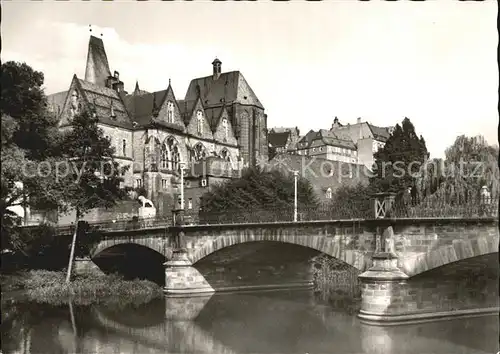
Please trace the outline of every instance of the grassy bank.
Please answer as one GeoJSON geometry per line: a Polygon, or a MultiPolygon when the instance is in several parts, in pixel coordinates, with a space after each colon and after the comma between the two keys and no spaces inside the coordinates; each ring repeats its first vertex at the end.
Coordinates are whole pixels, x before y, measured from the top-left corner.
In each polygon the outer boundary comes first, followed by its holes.
{"type": "Polygon", "coordinates": [[[349,265],[330,257],[322,255],[317,257],[313,260],[313,276],[316,295],[324,300],[329,302],[333,307],[351,312],[355,312],[359,310],[361,295],[361,291],[360,284],[358,279],[359,271],[349,265]]]}
{"type": "Polygon", "coordinates": [[[98,303],[115,303],[120,304],[125,302],[138,304],[147,302],[162,295],[162,288],[155,283],[144,280],[125,280],[121,277],[116,275],[90,276],[75,276],[69,284],[65,283],[65,273],[58,271],[33,270],[9,275],[2,275],[2,295],[6,292],[21,291],[24,296],[27,300],[42,303],[57,304],[66,303],[69,299],[76,304],[84,305],[98,303]]]}

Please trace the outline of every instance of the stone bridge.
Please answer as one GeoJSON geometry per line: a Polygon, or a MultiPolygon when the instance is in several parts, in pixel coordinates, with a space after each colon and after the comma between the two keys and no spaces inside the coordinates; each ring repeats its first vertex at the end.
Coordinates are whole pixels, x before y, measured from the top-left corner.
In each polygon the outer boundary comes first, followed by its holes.
{"type": "MultiPolygon", "coordinates": [[[[214,292],[214,276],[206,276],[209,272],[200,272],[197,268],[206,259],[220,255],[221,261],[239,257],[246,247],[265,244],[295,245],[296,249],[302,249],[328,255],[348,264],[361,273],[363,304],[361,314],[367,320],[379,321],[391,316],[403,319],[408,310],[403,303],[408,303],[411,296],[415,296],[407,283],[414,277],[453,263],[471,264],[470,259],[480,259],[498,252],[499,242],[498,219],[490,218],[461,219],[455,218],[422,218],[418,219],[385,219],[295,222],[213,225],[200,225],[124,231],[107,232],[91,251],[91,258],[97,257],[102,253],[124,244],[133,244],[148,248],[163,256],[165,260],[165,293],[172,295],[185,296],[195,293],[214,292]],[[182,237],[182,248],[178,243],[182,237]]],[[[263,251],[253,252],[251,258],[261,254],[285,264],[290,261],[283,258],[286,252],[278,247],[271,253],[263,251]]],[[[232,269],[235,278],[240,278],[237,267],[233,265],[232,269]]]]}
{"type": "MultiPolygon", "coordinates": [[[[231,246],[251,242],[268,241],[292,244],[306,247],[338,259],[362,271],[367,270],[372,264],[372,257],[377,248],[377,244],[382,242],[384,230],[392,229],[390,237],[393,241],[393,252],[398,259],[397,266],[410,277],[450,263],[491,253],[498,253],[499,236],[497,219],[429,219],[413,219],[341,221],[323,221],[250,224],[184,226],[183,230],[188,260],[194,264],[215,252],[231,246]]],[[[167,260],[171,258],[175,245],[170,228],[108,232],[92,250],[91,259],[105,250],[123,244],[134,244],[149,248],[163,255],[167,260]]]]}

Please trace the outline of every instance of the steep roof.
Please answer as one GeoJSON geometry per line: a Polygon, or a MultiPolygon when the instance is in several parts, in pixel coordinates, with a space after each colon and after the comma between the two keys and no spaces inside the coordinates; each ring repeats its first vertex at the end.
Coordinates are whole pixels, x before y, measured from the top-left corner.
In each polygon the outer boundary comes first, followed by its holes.
{"type": "Polygon", "coordinates": [[[215,132],[216,130],[223,113],[225,106],[219,106],[221,107],[217,107],[205,108],[205,116],[211,128],[212,132],[215,132]]]}
{"type": "Polygon", "coordinates": [[[276,148],[280,148],[280,147],[284,148],[286,145],[291,133],[289,131],[286,131],[282,132],[272,132],[268,133],[268,141],[271,146],[276,148]]]}
{"type": "Polygon", "coordinates": [[[373,125],[369,123],[367,123],[369,127],[372,132],[374,139],[382,141],[386,141],[389,137],[390,135],[389,131],[389,127],[378,127],[373,125]]]}
{"type": "Polygon", "coordinates": [[[212,75],[192,80],[186,93],[185,100],[191,101],[196,99],[199,95],[205,107],[221,105],[224,103],[228,104],[237,103],[257,106],[264,109],[263,106],[243,76],[239,71],[233,71],[231,72],[223,73],[217,78],[212,75]]]}
{"type": "Polygon", "coordinates": [[[168,89],[151,93],[147,93],[138,95],[133,94],[125,96],[124,100],[127,108],[133,120],[137,122],[139,126],[143,126],[151,122],[151,120],[153,113],[153,109],[155,105],[158,110],[160,105],[164,100],[168,89]]]}
{"type": "Polygon", "coordinates": [[[69,91],[63,91],[61,92],[56,93],[49,95],[47,95],[47,102],[49,111],[50,111],[58,115],[63,108],[68,92],[69,91]]]}
{"type": "Polygon", "coordinates": [[[102,39],[94,36],[90,36],[88,50],[86,67],[85,76],[85,81],[101,86],[105,86],[107,78],[112,75],[110,71],[107,57],[102,39]]]}
{"type": "Polygon", "coordinates": [[[98,117],[100,122],[111,125],[130,129],[132,126],[132,122],[124,103],[118,93],[114,90],[106,87],[102,87],[87,81],[79,79],[77,79],[80,87],[91,109],[94,109],[98,117]],[[111,118],[111,108],[113,108],[113,113],[115,114],[115,118],[111,118]]]}

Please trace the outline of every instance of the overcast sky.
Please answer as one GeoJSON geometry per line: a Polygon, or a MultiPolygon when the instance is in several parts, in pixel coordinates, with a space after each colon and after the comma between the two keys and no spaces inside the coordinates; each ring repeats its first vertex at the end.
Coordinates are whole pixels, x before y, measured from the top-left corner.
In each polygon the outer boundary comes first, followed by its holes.
{"type": "Polygon", "coordinates": [[[128,91],[132,91],[137,78],[141,88],[149,91],[166,89],[170,77],[177,99],[183,99],[191,79],[212,74],[211,63],[216,56],[222,60],[222,71],[240,70],[266,108],[269,126],[298,126],[303,135],[311,129],[329,129],[335,116],[343,123],[355,123],[357,116],[379,126],[396,125],[407,115],[424,137],[432,156],[440,157],[458,134],[484,135],[490,143],[497,144],[498,103],[497,32],[497,3],[493,0],[482,2],[461,2],[450,0],[419,2],[382,2],[326,1],[314,3],[302,1],[283,3],[265,1],[253,2],[136,2],[116,0],[112,2],[91,1],[81,2],[2,2],[2,61],[12,60],[23,61],[44,73],[47,94],[67,90],[73,74],[84,78],[90,23],[95,35],[103,37],[111,69],[119,71],[128,91]]]}

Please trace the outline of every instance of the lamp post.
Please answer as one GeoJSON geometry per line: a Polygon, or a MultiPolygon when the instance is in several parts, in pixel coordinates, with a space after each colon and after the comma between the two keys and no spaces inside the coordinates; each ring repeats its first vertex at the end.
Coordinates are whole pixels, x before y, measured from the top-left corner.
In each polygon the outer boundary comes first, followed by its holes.
{"type": "Polygon", "coordinates": [[[297,183],[298,171],[293,171],[294,177],[294,222],[297,222],[297,183]]]}

